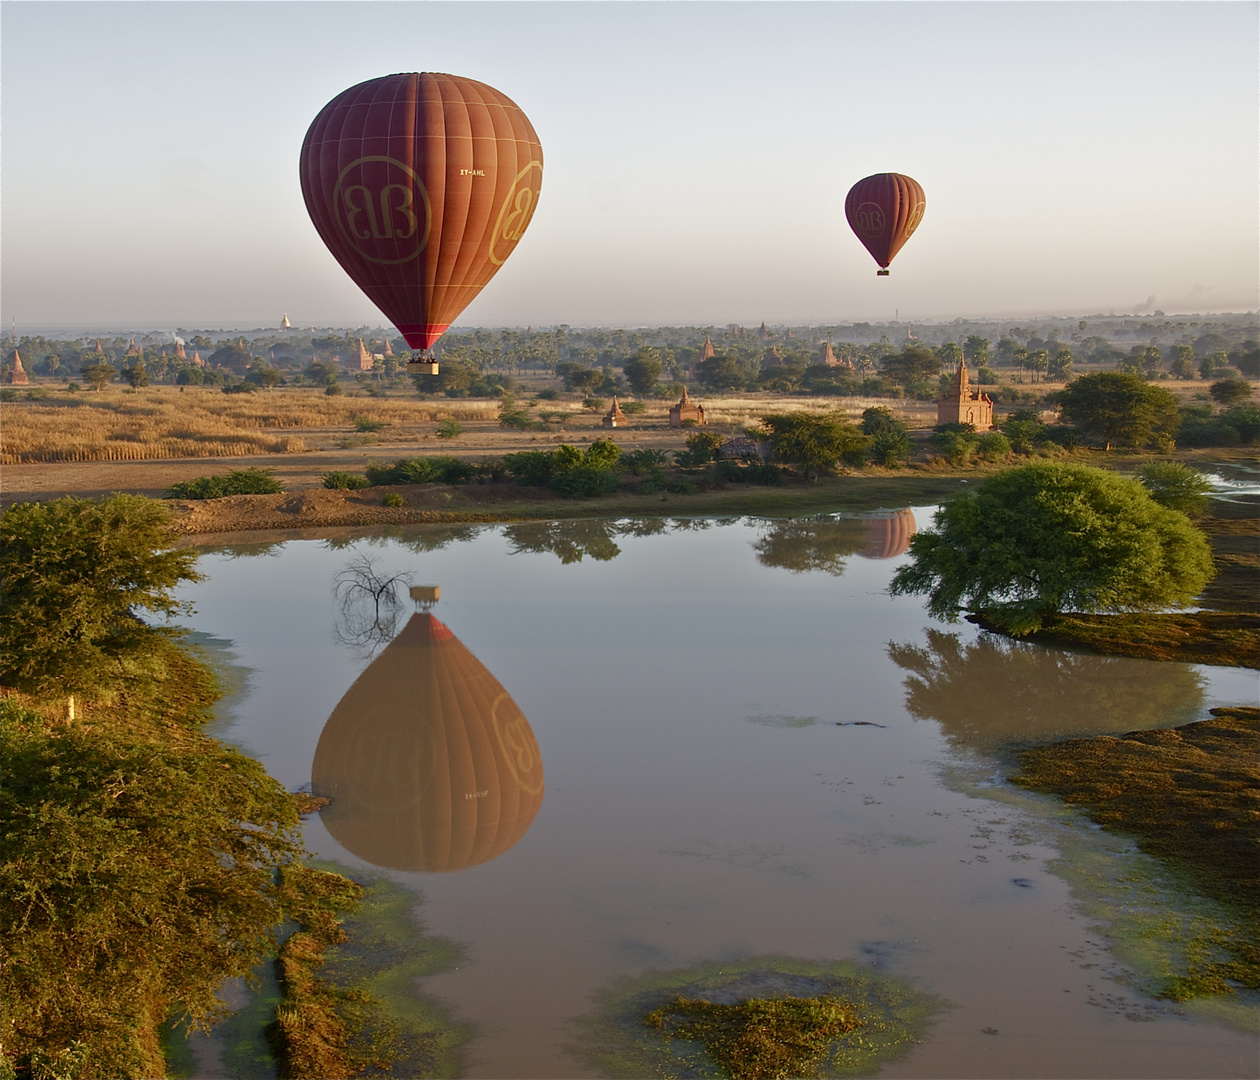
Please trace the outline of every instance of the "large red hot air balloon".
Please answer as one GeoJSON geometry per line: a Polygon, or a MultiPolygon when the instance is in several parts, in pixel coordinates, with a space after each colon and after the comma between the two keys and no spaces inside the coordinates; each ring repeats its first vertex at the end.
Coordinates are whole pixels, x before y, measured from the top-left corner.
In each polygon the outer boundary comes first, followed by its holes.
{"type": "Polygon", "coordinates": [[[922,187],[913,179],[897,172],[869,176],[857,182],[846,196],[845,211],[850,227],[880,266],[877,276],[888,276],[891,261],[916,229],[922,219],[925,207],[925,197],[922,187]]]}
{"type": "Polygon", "coordinates": [[[413,349],[429,349],[508,258],[533,216],[541,186],[542,150],[536,133],[520,108],[498,90],[470,79],[436,73],[402,73],[366,81],[339,94],[320,111],[305,137],[300,156],[301,183],[306,205],[319,234],[341,266],[399,330],[413,349]]]}

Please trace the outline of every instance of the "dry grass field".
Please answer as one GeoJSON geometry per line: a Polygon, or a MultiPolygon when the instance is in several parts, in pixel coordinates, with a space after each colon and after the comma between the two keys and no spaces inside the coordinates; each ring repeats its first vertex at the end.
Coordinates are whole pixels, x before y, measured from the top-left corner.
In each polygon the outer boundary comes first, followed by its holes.
{"type": "MultiPolygon", "coordinates": [[[[248,457],[363,447],[398,446],[436,439],[436,424],[450,418],[466,425],[467,435],[448,443],[454,452],[502,453],[532,442],[557,442],[601,431],[600,416],[575,401],[540,402],[530,415],[552,416],[544,431],[530,435],[498,428],[499,402],[475,399],[425,400],[406,396],[326,395],[319,389],[287,389],[228,395],[215,389],[158,386],[132,391],[119,388],[76,394],[54,392],[38,400],[21,400],[0,406],[0,463],[8,465],[138,461],[186,458],[248,457]],[[381,426],[376,432],[359,432],[359,421],[381,426]]],[[[838,409],[855,418],[876,400],[767,397],[722,398],[704,402],[710,425],[731,432],[754,423],[766,412],[838,409]]],[[[632,421],[630,441],[650,442],[653,431],[680,445],[685,434],[667,426],[668,402],[649,401],[646,410],[632,421]]],[[[899,409],[912,424],[919,420],[913,405],[899,409]]]]}

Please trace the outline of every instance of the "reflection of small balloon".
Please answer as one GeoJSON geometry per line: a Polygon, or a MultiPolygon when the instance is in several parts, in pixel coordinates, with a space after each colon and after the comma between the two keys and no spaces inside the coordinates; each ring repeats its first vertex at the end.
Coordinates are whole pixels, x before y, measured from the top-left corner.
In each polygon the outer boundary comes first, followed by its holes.
{"type": "Polygon", "coordinates": [[[435,872],[457,870],[493,859],[517,843],[530,826],[542,802],[544,787],[542,763],[531,726],[498,681],[441,622],[428,614],[417,614],[346,692],[321,732],[312,769],[312,791],[333,801],[320,812],[328,831],[350,852],[380,867],[435,872]]]}
{"type": "Polygon", "coordinates": [[[908,507],[899,510],[867,516],[862,520],[868,541],[858,554],[870,559],[886,559],[895,557],[907,551],[917,529],[913,512],[908,507]]]}
{"type": "Polygon", "coordinates": [[[374,79],[348,89],[329,102],[313,121],[301,149],[300,169],[303,194],[315,228],[341,266],[417,350],[431,347],[492,277],[513,250],[533,216],[541,186],[542,152],[536,133],[519,107],[499,91],[473,80],[444,74],[404,73],[374,79]]]}
{"type": "Polygon", "coordinates": [[[879,276],[887,276],[890,263],[919,225],[925,209],[925,197],[922,187],[912,178],[897,173],[874,174],[857,182],[848,193],[845,205],[846,216],[852,230],[880,266],[879,276]]]}

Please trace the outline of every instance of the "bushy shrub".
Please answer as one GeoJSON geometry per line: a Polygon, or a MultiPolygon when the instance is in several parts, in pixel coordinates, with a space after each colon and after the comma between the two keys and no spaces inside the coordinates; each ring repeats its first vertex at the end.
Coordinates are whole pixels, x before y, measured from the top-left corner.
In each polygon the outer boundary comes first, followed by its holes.
{"type": "Polygon", "coordinates": [[[356,431],[368,433],[383,430],[387,425],[384,421],[375,420],[365,416],[359,416],[352,419],[356,431]]]}
{"type": "MultiPolygon", "coordinates": [[[[979,436],[972,431],[960,430],[938,430],[929,437],[929,445],[953,466],[960,467],[969,464],[979,445],[979,436]]],[[[945,428],[969,427],[972,425],[941,425],[945,428]]]]}
{"type": "Polygon", "coordinates": [[[398,493],[387,493],[383,499],[383,505],[392,508],[398,508],[405,506],[405,501],[402,495],[398,493]]]}
{"type": "Polygon", "coordinates": [[[369,486],[369,481],[366,476],[343,471],[331,471],[323,475],[322,480],[324,488],[338,490],[357,490],[369,486]]]}
{"type": "Polygon", "coordinates": [[[911,444],[907,427],[895,418],[891,410],[884,407],[874,407],[864,410],[862,416],[862,432],[872,438],[869,450],[870,460],[885,467],[894,467],[907,463],[911,452],[911,444]]]}
{"type": "Polygon", "coordinates": [[[504,456],[503,462],[507,472],[516,483],[527,485],[544,485],[549,482],[555,467],[554,453],[543,451],[524,451],[504,456]]]}
{"type": "Polygon", "coordinates": [[[459,422],[452,418],[446,418],[439,421],[436,431],[437,437],[441,439],[452,439],[457,438],[463,434],[465,429],[459,422]]]}
{"type": "Polygon", "coordinates": [[[566,498],[586,498],[610,494],[618,488],[619,477],[616,472],[584,465],[580,465],[560,471],[551,478],[550,485],[557,493],[566,498]]]}
{"type": "Polygon", "coordinates": [[[1170,509],[1181,511],[1191,517],[1201,516],[1207,508],[1207,496],[1211,489],[1210,482],[1198,471],[1178,462],[1156,462],[1142,466],[1137,472],[1137,477],[1156,502],[1170,509]]]}
{"type": "Polygon", "coordinates": [[[782,470],[773,464],[745,459],[722,458],[717,461],[714,467],[714,474],[717,479],[725,482],[772,486],[782,483],[782,470]]]}
{"type": "Polygon", "coordinates": [[[366,470],[367,479],[371,486],[424,484],[428,483],[465,484],[477,477],[478,470],[475,464],[448,456],[436,456],[423,458],[398,459],[392,466],[369,465],[366,470]]]}
{"type": "Polygon", "coordinates": [[[617,488],[619,481],[618,465],[621,457],[620,448],[610,440],[596,440],[584,451],[567,444],[561,444],[554,452],[528,451],[507,455],[504,460],[505,469],[518,483],[537,485],[546,484],[566,498],[590,497],[610,493],[617,488]]]}
{"type": "Polygon", "coordinates": [[[226,385],[222,387],[222,393],[227,394],[252,393],[258,391],[258,386],[251,382],[244,381],[231,385],[226,385]]]}
{"type": "Polygon", "coordinates": [[[1012,455],[1012,443],[1002,431],[990,431],[979,435],[977,442],[977,451],[980,457],[989,462],[999,462],[1004,461],[1012,455]]]}
{"type": "Polygon", "coordinates": [[[231,471],[224,476],[200,477],[191,481],[178,483],[170,487],[166,494],[167,498],[201,500],[243,494],[275,494],[284,491],[283,486],[267,471],[257,468],[231,471]]]}
{"type": "Polygon", "coordinates": [[[1252,404],[1239,404],[1221,413],[1221,420],[1239,433],[1242,442],[1250,444],[1260,440],[1260,405],[1252,404]]]}

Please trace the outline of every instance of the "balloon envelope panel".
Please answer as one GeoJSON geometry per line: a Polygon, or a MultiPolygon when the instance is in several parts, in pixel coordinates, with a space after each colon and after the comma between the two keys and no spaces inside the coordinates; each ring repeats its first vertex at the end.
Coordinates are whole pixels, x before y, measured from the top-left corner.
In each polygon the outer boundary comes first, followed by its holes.
{"type": "Polygon", "coordinates": [[[896,511],[873,515],[865,519],[863,523],[867,541],[860,554],[869,559],[884,559],[896,557],[907,550],[916,531],[916,524],[912,510],[904,508],[896,511]]]}
{"type": "Polygon", "coordinates": [[[925,209],[925,197],[922,187],[910,177],[895,172],[869,176],[857,182],[850,190],[846,198],[845,211],[851,229],[882,268],[887,268],[897,253],[918,227],[925,209]]]}
{"type": "Polygon", "coordinates": [[[323,241],[348,274],[397,327],[413,349],[429,348],[490,280],[515,247],[533,216],[541,186],[542,150],[536,133],[520,108],[502,93],[478,81],[445,74],[403,73],[366,81],[339,94],[316,116],[304,140],[300,160],[302,190],[310,216],[323,241]]]}
{"type": "Polygon", "coordinates": [[[542,764],[535,737],[520,709],[490,672],[432,614],[415,614],[404,629],[366,669],[338,703],[321,733],[312,768],[312,792],[333,801],[321,810],[321,818],[331,834],[350,852],[378,866],[402,870],[438,872],[457,870],[491,860],[515,845],[530,827],[545,794],[542,764]]]}

